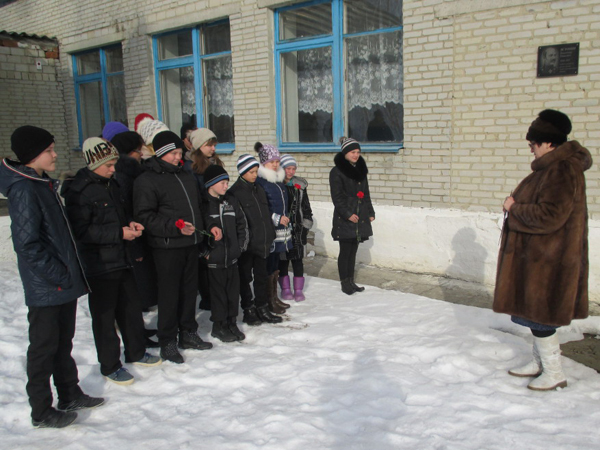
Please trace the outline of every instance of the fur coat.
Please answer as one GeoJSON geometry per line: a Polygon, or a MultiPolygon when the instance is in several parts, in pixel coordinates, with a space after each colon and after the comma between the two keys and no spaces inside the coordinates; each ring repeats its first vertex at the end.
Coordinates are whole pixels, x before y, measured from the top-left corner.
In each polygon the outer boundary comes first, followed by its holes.
{"type": "Polygon", "coordinates": [[[493,310],[500,313],[505,313],[545,325],[560,326],[569,324],[572,319],[582,319],[588,316],[588,219],[584,170],[591,168],[592,160],[590,152],[575,141],[569,141],[532,162],[532,173],[521,182],[513,193],[514,202],[505,220],[499,254],[493,310]]]}

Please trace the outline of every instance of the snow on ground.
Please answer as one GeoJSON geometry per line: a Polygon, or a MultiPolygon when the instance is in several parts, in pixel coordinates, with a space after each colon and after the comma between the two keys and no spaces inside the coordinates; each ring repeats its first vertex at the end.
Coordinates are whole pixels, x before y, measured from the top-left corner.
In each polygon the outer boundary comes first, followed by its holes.
{"type": "MultiPolygon", "coordinates": [[[[28,342],[26,312],[19,275],[14,262],[1,262],[0,267],[0,350],[4,360],[0,368],[0,449],[104,449],[108,448],[179,449],[412,449],[512,449],[597,449],[595,436],[600,419],[600,374],[569,359],[562,358],[570,386],[558,392],[536,392],[525,389],[529,379],[510,377],[505,371],[526,361],[531,351],[531,337],[525,329],[511,323],[507,316],[495,314],[489,310],[457,305],[373,287],[352,296],[343,295],[337,282],[316,278],[307,279],[307,301],[291,306],[289,320],[280,325],[243,326],[248,338],[241,343],[225,344],[211,339],[208,312],[198,312],[201,336],[214,342],[212,351],[184,351],[185,365],[166,363],[154,368],[129,367],[137,380],[132,386],[120,386],[107,382],[98,371],[86,298],[80,299],[73,353],[78,364],[81,384],[87,394],[107,397],[107,404],[95,410],[80,412],[76,424],[62,430],[32,429],[25,389],[25,354],[28,342]]],[[[600,318],[593,317],[559,330],[562,342],[579,338],[582,332],[599,332],[600,318]]],[[[145,320],[155,325],[156,317],[152,312],[145,320]]]]}

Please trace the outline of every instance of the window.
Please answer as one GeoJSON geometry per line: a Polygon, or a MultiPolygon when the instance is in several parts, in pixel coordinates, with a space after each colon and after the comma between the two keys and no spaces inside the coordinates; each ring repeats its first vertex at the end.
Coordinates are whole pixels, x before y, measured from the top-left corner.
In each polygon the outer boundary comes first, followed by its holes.
{"type": "Polygon", "coordinates": [[[281,146],[289,150],[318,151],[336,147],[340,136],[350,136],[374,150],[396,150],[403,139],[403,71],[402,48],[402,0],[323,0],[280,9],[275,12],[276,29],[275,52],[278,117],[277,130],[281,146]]]}
{"type": "Polygon", "coordinates": [[[229,143],[230,145],[219,145],[220,150],[233,150],[234,128],[232,70],[230,31],[229,21],[181,30],[154,37],[153,42],[156,76],[156,83],[159,117],[171,130],[179,130],[183,123],[193,123],[200,127],[210,128],[216,135],[219,143],[229,143]]]}
{"type": "Polygon", "coordinates": [[[122,49],[120,44],[115,46],[108,47],[73,55],[73,60],[75,87],[80,143],[89,137],[100,135],[105,124],[111,121],[118,121],[128,125],[124,82],[122,49]]]}

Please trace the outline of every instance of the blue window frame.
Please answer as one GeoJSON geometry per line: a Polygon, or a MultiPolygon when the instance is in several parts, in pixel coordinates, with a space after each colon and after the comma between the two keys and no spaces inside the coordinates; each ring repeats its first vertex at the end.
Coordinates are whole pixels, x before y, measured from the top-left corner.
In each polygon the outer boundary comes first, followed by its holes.
{"type": "Polygon", "coordinates": [[[190,123],[211,129],[217,137],[219,144],[217,153],[231,153],[234,149],[235,134],[234,128],[231,46],[229,21],[225,20],[192,28],[188,28],[153,36],[153,48],[158,116],[171,130],[179,130],[184,123],[190,123]]]}
{"type": "Polygon", "coordinates": [[[105,124],[111,121],[118,121],[128,125],[127,118],[127,109],[125,93],[122,49],[120,44],[83,52],[72,55],[77,111],[79,139],[80,144],[89,137],[100,135],[105,124]]]}
{"type": "Polygon", "coordinates": [[[359,140],[364,151],[396,151],[401,147],[404,135],[403,118],[402,0],[317,0],[275,10],[275,57],[277,124],[277,134],[280,147],[288,151],[318,152],[337,151],[340,137],[349,136],[359,140]]]}

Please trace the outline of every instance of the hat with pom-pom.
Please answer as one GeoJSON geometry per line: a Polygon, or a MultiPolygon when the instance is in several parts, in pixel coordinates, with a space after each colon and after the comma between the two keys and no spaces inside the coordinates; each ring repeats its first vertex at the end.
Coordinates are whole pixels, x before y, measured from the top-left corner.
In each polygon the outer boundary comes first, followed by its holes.
{"type": "Polygon", "coordinates": [[[260,163],[264,165],[266,163],[273,161],[280,161],[280,155],[279,150],[275,146],[268,144],[264,144],[257,142],[254,147],[259,156],[260,163]]]}
{"type": "Polygon", "coordinates": [[[567,137],[573,128],[569,117],[565,114],[555,110],[547,109],[539,113],[538,117],[534,120],[529,128],[526,136],[526,140],[539,143],[550,143],[559,145],[567,141],[567,137]]]}

